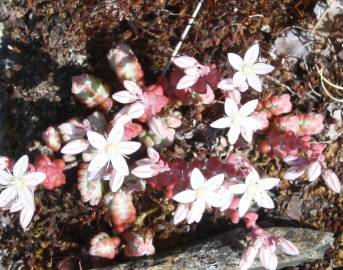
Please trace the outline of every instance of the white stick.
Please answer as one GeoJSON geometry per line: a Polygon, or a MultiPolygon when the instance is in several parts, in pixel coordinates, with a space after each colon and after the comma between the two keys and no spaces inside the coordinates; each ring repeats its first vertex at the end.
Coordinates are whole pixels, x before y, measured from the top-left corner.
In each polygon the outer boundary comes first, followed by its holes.
{"type": "Polygon", "coordinates": [[[188,22],[188,23],[185,29],[182,34],[180,39],[174,50],[170,59],[166,65],[162,74],[163,75],[165,75],[169,68],[172,62],[177,55],[182,45],[184,40],[185,40],[190,29],[194,22],[194,21],[198,14],[204,1],[205,0],[200,0],[193,13],[191,17],[188,22]]]}

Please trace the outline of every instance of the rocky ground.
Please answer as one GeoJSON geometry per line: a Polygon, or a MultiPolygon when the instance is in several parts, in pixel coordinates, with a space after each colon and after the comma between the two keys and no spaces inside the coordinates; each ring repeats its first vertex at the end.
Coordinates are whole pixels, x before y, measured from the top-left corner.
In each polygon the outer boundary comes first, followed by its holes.
{"type": "MultiPolygon", "coordinates": [[[[60,123],[74,116],[85,116],[90,113],[71,95],[71,76],[86,72],[93,74],[110,84],[113,89],[121,89],[106,59],[107,52],[121,41],[130,45],[142,64],[147,81],[154,82],[165,66],[197,2],[193,0],[63,0],[59,1],[39,0],[3,0],[0,4],[0,92],[3,139],[0,154],[16,158],[27,152],[33,156],[42,149],[40,136],[47,126],[60,123]]],[[[323,69],[326,78],[342,86],[343,60],[343,11],[336,7],[326,14],[328,20],[317,21],[328,6],[320,1],[302,0],[265,1],[209,0],[204,3],[192,29],[182,47],[181,53],[193,56],[204,63],[214,62],[223,70],[229,69],[226,57],[227,52],[243,53],[255,41],[259,42],[263,52],[277,69],[272,76],[264,80],[265,94],[290,93],[297,111],[307,112],[311,111],[325,113],[325,131],[317,139],[328,143],[326,154],[329,166],[342,178],[343,174],[342,121],[332,114],[342,106],[343,92],[331,87],[324,92],[316,65],[323,69]]],[[[38,189],[36,217],[29,231],[24,234],[17,225],[17,215],[1,214],[0,243],[0,258],[3,265],[12,265],[13,269],[24,265],[28,269],[56,268],[58,262],[68,257],[75,261],[82,261],[85,270],[91,264],[87,251],[89,241],[98,227],[101,214],[98,208],[81,203],[71,171],[68,184],[51,192],[38,189]]],[[[263,221],[276,217],[287,221],[289,225],[309,227],[334,233],[335,241],[323,260],[291,269],[330,269],[343,266],[343,195],[331,193],[321,181],[311,184],[304,182],[290,183],[284,180],[275,198],[278,208],[273,212],[260,213],[263,221]]],[[[229,226],[225,220],[218,217],[214,220],[206,216],[198,228],[185,226],[166,237],[161,234],[156,245],[158,249],[162,250],[200,236],[206,236],[226,230],[229,226]],[[193,232],[188,238],[183,238],[186,230],[193,232]],[[170,244],[170,235],[179,240],[170,244]]],[[[255,149],[249,149],[248,158],[268,174],[275,175],[285,171],[280,162],[262,155],[255,149]]],[[[190,148],[196,156],[205,156],[204,150],[198,147],[196,140],[177,141],[170,152],[171,156],[183,157],[190,148]]],[[[209,121],[206,109],[194,108],[186,112],[189,117],[197,117],[199,123],[209,121]]],[[[201,141],[213,142],[215,134],[200,133],[196,138],[201,141]]],[[[186,122],[178,132],[182,135],[192,130],[186,122]]]]}

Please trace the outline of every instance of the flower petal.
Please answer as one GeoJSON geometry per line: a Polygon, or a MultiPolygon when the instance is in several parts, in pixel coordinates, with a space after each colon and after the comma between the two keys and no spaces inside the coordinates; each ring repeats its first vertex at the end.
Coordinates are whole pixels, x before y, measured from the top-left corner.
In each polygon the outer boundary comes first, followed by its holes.
{"type": "Polygon", "coordinates": [[[27,174],[23,177],[27,184],[27,185],[32,186],[36,186],[43,182],[46,178],[46,174],[42,172],[32,172],[34,173],[29,173],[27,174]]]}
{"type": "Polygon", "coordinates": [[[184,69],[193,67],[197,65],[198,63],[198,61],[192,57],[186,56],[179,56],[181,57],[176,57],[173,61],[174,64],[180,68],[184,69]]]}
{"type": "Polygon", "coordinates": [[[90,131],[88,131],[87,134],[87,138],[89,142],[95,149],[100,149],[98,150],[104,149],[104,148],[107,144],[105,137],[100,134],[96,132],[90,131]]]}
{"type": "Polygon", "coordinates": [[[136,94],[131,93],[128,91],[123,90],[123,91],[116,92],[116,93],[112,95],[112,98],[116,101],[123,104],[126,104],[134,102],[138,99],[136,94]]]}
{"type": "Polygon", "coordinates": [[[142,95],[142,90],[141,88],[136,82],[128,80],[124,80],[123,83],[124,86],[126,90],[129,90],[127,91],[135,96],[138,95],[138,96],[142,95]]]}
{"type": "Polygon", "coordinates": [[[208,190],[212,190],[213,191],[219,189],[222,184],[224,180],[224,174],[219,174],[210,178],[204,183],[204,187],[208,190]]]}
{"type": "Polygon", "coordinates": [[[257,63],[252,66],[253,70],[254,73],[260,75],[267,74],[273,71],[274,69],[275,68],[271,65],[263,63],[257,63]]]}
{"type": "Polygon", "coordinates": [[[13,168],[13,176],[15,177],[19,177],[24,175],[27,170],[29,160],[27,155],[24,155],[16,162],[13,168]]]}
{"type": "Polygon", "coordinates": [[[179,204],[174,214],[173,222],[175,226],[184,220],[185,220],[190,210],[189,209],[189,205],[187,204],[179,204]]]}
{"type": "Polygon", "coordinates": [[[323,174],[323,177],[326,184],[330,189],[337,193],[340,193],[341,187],[341,185],[339,179],[335,173],[331,170],[325,170],[323,174]]]}
{"type": "Polygon", "coordinates": [[[238,139],[239,136],[241,131],[240,127],[240,123],[233,123],[230,128],[229,132],[228,133],[228,140],[231,145],[235,144],[238,139]]]}
{"type": "Polygon", "coordinates": [[[277,267],[278,260],[276,255],[273,250],[269,247],[262,246],[260,249],[259,254],[260,260],[262,264],[266,269],[271,270],[275,270],[277,267]]]}
{"type": "Polygon", "coordinates": [[[124,175],[128,175],[129,173],[129,169],[126,161],[124,157],[120,155],[114,155],[109,159],[111,159],[111,163],[113,167],[116,171],[120,172],[124,175]]]}
{"type": "Polygon", "coordinates": [[[244,184],[234,184],[236,185],[231,185],[229,188],[230,191],[235,194],[243,194],[246,190],[247,186],[244,184]]]}
{"type": "Polygon", "coordinates": [[[254,112],[258,104],[258,99],[253,99],[255,100],[252,100],[244,104],[239,110],[239,112],[241,115],[248,116],[254,112]]]}
{"type": "MultiPolygon", "coordinates": [[[[109,134],[107,139],[108,143],[117,143],[121,141],[123,139],[124,135],[124,125],[120,123],[116,123],[112,128],[109,134]]],[[[106,144],[104,145],[107,145],[107,141],[106,144]]]]}
{"type": "Polygon", "coordinates": [[[118,143],[120,153],[123,155],[129,155],[135,152],[141,147],[141,143],[137,142],[129,141],[123,141],[118,143]]]}
{"type": "Polygon", "coordinates": [[[230,127],[232,122],[232,119],[228,117],[225,117],[221,118],[217,120],[210,124],[210,127],[215,128],[219,128],[221,129],[230,127]]]}
{"type": "Polygon", "coordinates": [[[241,134],[245,141],[249,143],[253,142],[252,141],[253,135],[254,130],[250,128],[242,127],[241,128],[241,134]]]}
{"type": "Polygon", "coordinates": [[[214,207],[220,207],[224,204],[223,203],[222,197],[218,196],[218,194],[217,193],[212,191],[208,191],[205,196],[204,199],[207,205],[214,207]]]}
{"type": "Polygon", "coordinates": [[[128,116],[132,119],[136,119],[142,116],[145,112],[145,105],[143,103],[139,102],[134,102],[136,103],[131,104],[128,109],[128,113],[127,111],[128,116]]]}
{"type": "Polygon", "coordinates": [[[259,92],[262,92],[262,84],[258,76],[254,74],[252,74],[247,77],[248,84],[255,90],[259,92]]]}
{"type": "Polygon", "coordinates": [[[239,71],[235,73],[233,77],[233,83],[234,87],[237,87],[238,88],[246,83],[246,76],[240,71],[239,71]]]}
{"type": "Polygon", "coordinates": [[[250,206],[252,202],[252,196],[248,193],[244,193],[239,202],[239,205],[238,209],[240,217],[243,217],[250,207],[250,206]]]}
{"type": "Polygon", "coordinates": [[[196,192],[193,190],[188,189],[174,195],[173,200],[174,200],[180,203],[189,203],[193,202],[196,198],[196,192]]]}
{"type": "Polygon", "coordinates": [[[265,190],[269,190],[278,185],[280,181],[279,179],[275,178],[265,178],[263,179],[262,179],[258,181],[258,185],[261,189],[265,190]]]}
{"type": "Polygon", "coordinates": [[[257,256],[259,249],[258,249],[253,246],[248,246],[244,251],[240,261],[239,268],[241,270],[248,270],[253,263],[256,256],[257,256]]]}
{"type": "Polygon", "coordinates": [[[205,182],[205,179],[203,175],[199,169],[198,168],[194,168],[191,173],[190,180],[191,185],[193,189],[194,190],[195,190],[203,186],[205,182]]]}
{"type": "Polygon", "coordinates": [[[200,221],[205,210],[206,204],[205,200],[201,199],[197,199],[193,204],[191,210],[191,214],[193,217],[194,221],[198,223],[200,221]]]}
{"type": "Polygon", "coordinates": [[[260,191],[254,195],[254,199],[259,206],[265,208],[271,209],[274,208],[274,203],[273,201],[267,193],[263,191],[260,191]]]}
{"type": "Polygon", "coordinates": [[[228,60],[230,64],[233,68],[237,70],[241,70],[241,67],[243,63],[243,59],[238,55],[233,53],[228,53],[228,60]]]}
{"type": "Polygon", "coordinates": [[[86,150],[89,146],[89,144],[86,140],[82,139],[77,139],[69,142],[61,149],[61,153],[63,154],[74,155],[81,153],[86,150]]]}
{"type": "Polygon", "coordinates": [[[23,229],[26,229],[30,223],[33,217],[33,216],[35,209],[34,207],[25,207],[21,210],[20,215],[20,223],[23,229]]]}
{"type": "Polygon", "coordinates": [[[142,178],[150,178],[156,175],[157,175],[158,171],[157,172],[154,164],[145,164],[147,165],[142,165],[135,168],[130,172],[137,177],[142,178]]]}
{"type": "Polygon", "coordinates": [[[247,176],[245,182],[246,185],[248,185],[254,182],[258,182],[256,181],[260,180],[260,177],[257,171],[255,169],[251,171],[247,176]]]}
{"type": "Polygon", "coordinates": [[[177,84],[176,89],[183,89],[188,88],[192,86],[198,81],[199,77],[200,76],[192,76],[186,75],[182,77],[177,84]]]}
{"type": "Polygon", "coordinates": [[[166,137],[166,127],[164,125],[162,118],[158,117],[152,117],[152,118],[149,122],[149,126],[152,132],[158,136],[159,137],[163,139],[166,137]]]}
{"type": "Polygon", "coordinates": [[[5,206],[9,204],[12,200],[14,200],[17,194],[16,190],[12,187],[10,186],[3,190],[0,194],[0,208],[5,206]]]}
{"type": "Polygon", "coordinates": [[[238,107],[236,103],[233,99],[227,98],[225,101],[224,107],[226,115],[230,117],[231,117],[238,112],[238,107]]]}
{"type": "Polygon", "coordinates": [[[298,178],[304,174],[305,172],[305,166],[301,165],[297,165],[290,167],[285,173],[284,178],[287,180],[294,180],[298,178]]]}
{"type": "Polygon", "coordinates": [[[311,182],[317,179],[321,175],[322,169],[321,163],[319,161],[315,161],[310,163],[308,168],[307,171],[308,180],[311,182]]]}
{"type": "Polygon", "coordinates": [[[160,156],[158,152],[153,148],[152,147],[148,147],[147,150],[147,152],[149,159],[153,160],[154,162],[158,162],[160,158],[160,156]]]}
{"type": "Polygon", "coordinates": [[[121,172],[113,171],[110,176],[109,185],[112,192],[117,192],[121,187],[124,181],[125,177],[126,176],[120,173],[121,172]]]}
{"type": "Polygon", "coordinates": [[[277,239],[277,243],[276,241],[278,247],[281,248],[282,251],[288,255],[294,256],[298,256],[300,253],[297,247],[290,241],[282,237],[281,237],[277,239]]]}
{"type": "Polygon", "coordinates": [[[26,208],[34,208],[34,196],[32,191],[27,188],[25,188],[19,192],[18,193],[18,198],[20,202],[21,202],[25,209],[26,208]]]}
{"type": "Polygon", "coordinates": [[[255,44],[249,48],[246,52],[244,58],[244,63],[250,65],[251,65],[257,61],[259,54],[259,45],[257,44],[255,44]]]}
{"type": "Polygon", "coordinates": [[[12,179],[14,177],[11,174],[4,170],[0,170],[0,185],[8,185],[12,179]]]}
{"type": "Polygon", "coordinates": [[[110,160],[108,155],[104,152],[100,152],[96,154],[95,157],[93,157],[88,167],[88,172],[93,172],[93,173],[97,172],[103,168],[109,161],[110,160]]]}
{"type": "Polygon", "coordinates": [[[223,79],[218,83],[217,88],[218,88],[225,91],[230,91],[234,90],[233,81],[232,79],[223,79]]]}

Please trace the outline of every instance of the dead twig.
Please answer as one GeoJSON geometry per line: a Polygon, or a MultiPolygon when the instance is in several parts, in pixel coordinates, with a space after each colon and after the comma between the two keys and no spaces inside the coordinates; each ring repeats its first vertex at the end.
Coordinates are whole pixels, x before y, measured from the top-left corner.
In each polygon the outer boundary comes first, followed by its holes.
{"type": "Polygon", "coordinates": [[[204,1],[205,0],[200,0],[197,5],[190,19],[189,20],[187,25],[182,34],[180,39],[173,52],[171,57],[165,67],[163,71],[162,75],[165,75],[169,68],[172,62],[177,55],[182,45],[188,34],[188,33],[192,26],[201,8],[204,1]]]}

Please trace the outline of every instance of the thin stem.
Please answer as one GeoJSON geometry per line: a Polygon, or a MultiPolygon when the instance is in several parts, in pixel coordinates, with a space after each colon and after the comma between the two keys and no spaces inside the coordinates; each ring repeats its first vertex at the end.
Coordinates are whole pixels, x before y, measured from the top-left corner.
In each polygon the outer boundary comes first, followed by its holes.
{"type": "Polygon", "coordinates": [[[204,1],[205,0],[200,0],[195,9],[190,19],[189,20],[187,25],[183,32],[179,41],[174,50],[170,59],[166,65],[163,71],[162,75],[165,75],[169,68],[172,62],[177,55],[183,43],[187,36],[189,31],[195,20],[201,8],[204,1]]]}

